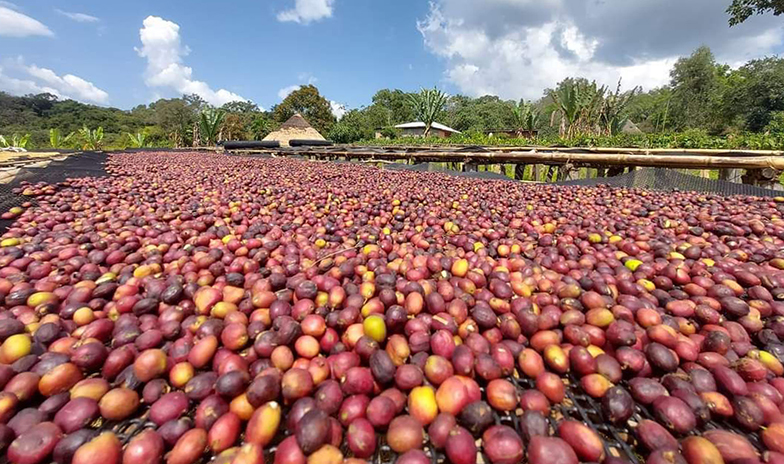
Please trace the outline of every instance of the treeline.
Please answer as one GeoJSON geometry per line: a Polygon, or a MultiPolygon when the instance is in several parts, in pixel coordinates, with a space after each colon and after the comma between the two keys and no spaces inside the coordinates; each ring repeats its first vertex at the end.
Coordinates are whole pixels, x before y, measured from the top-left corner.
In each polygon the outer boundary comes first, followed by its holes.
{"type": "Polygon", "coordinates": [[[23,142],[24,148],[61,148],[118,149],[132,147],[185,147],[214,144],[217,140],[260,140],[297,112],[302,113],[317,130],[327,134],[336,121],[328,101],[319,95],[318,90],[312,86],[303,86],[269,111],[262,111],[255,103],[238,101],[228,103],[218,108],[212,107],[197,95],[186,95],[181,98],[161,99],[148,105],[139,105],[128,111],[85,104],[70,100],[60,100],[52,94],[14,96],[0,91],[0,137],[0,146],[23,142]]]}
{"type": "MultiPolygon", "coordinates": [[[[708,48],[703,47],[677,61],[671,70],[669,85],[644,92],[637,88],[625,91],[604,87],[580,78],[568,78],[549,89],[537,101],[511,101],[492,96],[473,98],[461,95],[436,100],[438,108],[429,108],[429,117],[464,133],[446,141],[450,143],[591,145],[660,147],[781,149],[784,131],[784,59],[772,57],[750,61],[736,70],[718,62],[708,48]],[[538,131],[537,140],[515,140],[499,134],[503,131],[538,131]]],[[[133,146],[184,147],[212,143],[217,140],[260,140],[296,112],[301,113],[324,136],[338,143],[380,143],[375,139],[377,132],[390,140],[382,143],[444,143],[438,139],[398,140],[393,126],[422,118],[421,95],[390,89],[378,90],[368,106],[348,111],[339,121],[332,114],[329,102],[310,84],[294,92],[267,112],[250,102],[232,102],[214,109],[196,95],[160,100],[128,110],[92,106],[44,94],[16,97],[0,92],[0,133],[6,141],[21,140],[29,133],[28,148],[45,148],[53,145],[51,129],[57,129],[60,142],[65,140],[77,148],[83,142],[85,131],[102,128],[102,148],[122,148],[133,146]]]]}
{"type": "MultiPolygon", "coordinates": [[[[529,129],[519,117],[520,108],[531,107],[534,115],[532,129],[538,131],[537,143],[548,143],[568,145],[632,143],[660,147],[673,145],[688,148],[774,147],[782,149],[780,134],[784,133],[784,58],[772,57],[750,61],[736,70],[718,62],[708,47],[700,47],[692,55],[679,59],[671,68],[669,85],[644,92],[637,88],[624,92],[600,86],[581,78],[569,78],[546,90],[541,98],[534,102],[506,101],[494,96],[471,98],[460,95],[451,97],[439,115],[438,121],[463,132],[463,136],[450,138],[449,143],[519,144],[519,141],[504,142],[504,136],[486,137],[489,133],[503,129],[529,129]],[[643,134],[632,137],[617,137],[620,133],[635,132],[634,126],[643,134]]],[[[404,104],[410,96],[400,91],[382,90],[374,96],[372,105],[346,114],[333,131],[334,139],[345,142],[372,139],[376,128],[412,121],[411,107],[404,104]]]]}

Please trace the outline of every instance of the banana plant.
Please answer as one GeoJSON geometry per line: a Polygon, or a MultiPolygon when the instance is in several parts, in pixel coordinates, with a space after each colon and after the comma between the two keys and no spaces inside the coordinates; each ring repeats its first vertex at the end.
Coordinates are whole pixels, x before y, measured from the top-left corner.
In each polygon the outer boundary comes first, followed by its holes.
{"type": "Polygon", "coordinates": [[[223,111],[210,108],[200,112],[199,127],[199,133],[203,140],[209,145],[213,145],[217,140],[220,129],[226,113],[223,111]]]}
{"type": "Polygon", "coordinates": [[[422,88],[418,94],[409,94],[409,103],[412,107],[415,115],[419,121],[425,123],[424,138],[429,135],[433,124],[443,110],[450,97],[436,88],[430,89],[426,89],[422,88]]]}
{"type": "Polygon", "coordinates": [[[127,133],[130,143],[131,147],[136,148],[141,148],[145,147],[146,143],[146,139],[147,135],[146,132],[140,132],[135,134],[127,133]]]}
{"type": "Polygon", "coordinates": [[[12,135],[10,143],[4,136],[0,135],[0,148],[17,148],[26,149],[28,146],[30,138],[30,134],[21,135],[17,134],[12,135]]]}
{"type": "Polygon", "coordinates": [[[75,132],[70,132],[67,136],[63,137],[59,129],[55,128],[49,130],[49,134],[50,144],[52,148],[63,148],[69,145],[75,134],[75,132]]]}
{"type": "Polygon", "coordinates": [[[513,115],[516,127],[519,131],[527,131],[531,133],[535,130],[539,122],[540,114],[538,110],[532,103],[526,102],[524,100],[512,107],[513,115]]]}
{"type": "Polygon", "coordinates": [[[637,87],[628,92],[621,92],[621,80],[619,80],[615,92],[608,95],[604,99],[601,112],[601,125],[604,133],[611,136],[620,133],[628,119],[625,115],[625,110],[630,101],[641,88],[637,87]]]}
{"type": "Polygon", "coordinates": [[[103,137],[104,137],[104,132],[102,127],[98,127],[97,129],[91,130],[86,125],[78,131],[82,142],[82,150],[101,150],[103,137]]]}
{"type": "Polygon", "coordinates": [[[572,136],[575,129],[575,125],[581,109],[581,96],[580,87],[576,82],[571,79],[567,79],[556,91],[552,91],[550,95],[558,109],[552,113],[552,118],[560,116],[559,132],[564,136],[572,136]]]}

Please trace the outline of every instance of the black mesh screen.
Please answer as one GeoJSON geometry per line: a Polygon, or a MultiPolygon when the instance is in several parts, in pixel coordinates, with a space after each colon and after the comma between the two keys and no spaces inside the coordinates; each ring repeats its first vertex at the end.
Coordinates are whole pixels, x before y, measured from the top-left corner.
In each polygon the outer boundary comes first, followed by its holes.
{"type": "MultiPolygon", "coordinates": [[[[37,167],[22,167],[12,181],[7,184],[0,184],[0,212],[5,212],[13,207],[20,206],[26,202],[35,202],[34,197],[29,197],[13,193],[13,189],[20,186],[25,181],[34,184],[40,182],[45,182],[49,184],[57,184],[70,178],[91,177],[103,177],[108,175],[104,166],[108,154],[101,152],[85,152],[71,155],[60,161],[52,161],[45,166],[37,167]]],[[[0,220],[0,232],[4,231],[12,224],[14,220],[0,220]]]]}
{"type": "Polygon", "coordinates": [[[663,191],[695,191],[718,194],[726,196],[735,195],[763,196],[768,197],[784,196],[784,192],[762,188],[750,185],[710,179],[696,176],[665,168],[643,168],[620,175],[612,177],[573,180],[560,182],[553,185],[574,186],[585,186],[608,185],[612,187],[639,188],[663,191]]]}

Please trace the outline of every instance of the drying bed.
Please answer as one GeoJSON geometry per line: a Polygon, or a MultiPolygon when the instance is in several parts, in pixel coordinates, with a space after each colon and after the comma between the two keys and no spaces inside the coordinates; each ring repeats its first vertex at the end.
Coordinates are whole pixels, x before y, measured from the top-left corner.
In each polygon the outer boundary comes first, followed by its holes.
{"type": "Polygon", "coordinates": [[[354,164],[181,152],[136,152],[82,160],[98,167],[97,176],[72,168],[75,178],[59,176],[22,185],[36,191],[35,203],[18,212],[0,242],[0,446],[10,462],[243,463],[517,463],[779,463],[784,461],[784,343],[784,223],[779,198],[591,186],[530,185],[425,172],[401,172],[354,164]]]}

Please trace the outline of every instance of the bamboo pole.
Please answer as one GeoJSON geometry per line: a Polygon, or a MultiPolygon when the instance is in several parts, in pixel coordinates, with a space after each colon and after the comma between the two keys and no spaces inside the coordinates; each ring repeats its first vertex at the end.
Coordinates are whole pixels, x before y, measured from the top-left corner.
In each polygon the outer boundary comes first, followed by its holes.
{"type": "MultiPolygon", "coordinates": [[[[427,161],[436,162],[463,162],[472,164],[517,163],[560,165],[568,164],[587,166],[594,165],[627,166],[685,168],[694,169],[712,169],[731,168],[752,169],[771,168],[777,170],[784,170],[784,157],[771,155],[763,156],[747,156],[743,157],[729,156],[705,155],[696,150],[683,155],[591,152],[587,151],[566,153],[551,150],[543,151],[538,150],[507,152],[487,152],[483,151],[471,152],[445,152],[431,151],[417,152],[409,151],[405,152],[345,151],[314,148],[306,152],[301,151],[296,154],[309,154],[321,157],[328,156],[347,156],[358,159],[409,159],[421,162],[427,161]]],[[[286,156],[288,152],[278,149],[269,149],[262,152],[286,156]]]]}
{"type": "MultiPolygon", "coordinates": [[[[539,151],[568,152],[577,151],[597,153],[619,153],[642,154],[695,154],[737,156],[779,156],[784,155],[784,151],[780,150],[723,149],[699,149],[677,148],[649,148],[627,147],[551,147],[530,145],[532,146],[485,146],[481,148],[486,151],[513,152],[534,150],[539,151]]],[[[357,149],[369,148],[394,151],[401,150],[417,152],[430,151],[445,151],[452,149],[470,148],[462,145],[430,146],[377,146],[371,147],[347,145],[342,145],[337,147],[357,149]]]]}

